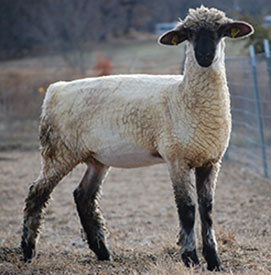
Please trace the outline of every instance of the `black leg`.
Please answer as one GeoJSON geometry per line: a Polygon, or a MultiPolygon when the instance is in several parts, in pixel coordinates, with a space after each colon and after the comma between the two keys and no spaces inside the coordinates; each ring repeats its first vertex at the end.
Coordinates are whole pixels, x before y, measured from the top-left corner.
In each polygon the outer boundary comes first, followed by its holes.
{"type": "Polygon", "coordinates": [[[195,212],[194,192],[194,188],[191,183],[190,174],[190,169],[181,169],[176,170],[176,167],[174,170],[170,170],[171,178],[173,183],[175,198],[180,224],[180,229],[178,245],[180,245],[180,253],[183,261],[186,266],[190,267],[195,265],[199,265],[199,260],[197,255],[196,246],[196,238],[194,230],[195,212]]]}
{"type": "Polygon", "coordinates": [[[219,168],[219,164],[214,165],[210,164],[202,167],[196,168],[196,183],[197,189],[199,210],[201,221],[202,230],[203,248],[203,255],[207,262],[208,270],[214,270],[221,271],[221,263],[217,253],[217,246],[214,232],[213,227],[212,215],[213,201],[215,189],[216,179],[219,168]]]}
{"type": "Polygon", "coordinates": [[[100,187],[102,181],[108,169],[108,168],[99,163],[92,159],[87,162],[88,167],[86,172],[78,187],[74,192],[74,197],[77,207],[78,212],[82,225],[87,237],[88,244],[90,249],[95,253],[99,260],[110,260],[110,254],[107,248],[105,243],[104,228],[104,221],[98,203],[100,187]]]}
{"type": "Polygon", "coordinates": [[[35,256],[35,252],[36,240],[38,236],[41,223],[41,220],[43,216],[43,210],[45,207],[47,202],[50,197],[50,195],[54,188],[60,180],[60,177],[57,176],[49,178],[43,176],[36,181],[35,181],[31,187],[30,187],[28,196],[25,201],[24,217],[23,230],[21,245],[23,253],[24,261],[27,262],[31,260],[35,256]]]}

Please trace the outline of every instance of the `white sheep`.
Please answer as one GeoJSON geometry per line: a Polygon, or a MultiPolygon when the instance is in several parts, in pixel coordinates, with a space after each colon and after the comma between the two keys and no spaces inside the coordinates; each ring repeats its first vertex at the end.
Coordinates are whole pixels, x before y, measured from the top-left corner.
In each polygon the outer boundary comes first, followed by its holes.
{"type": "Polygon", "coordinates": [[[21,243],[25,261],[30,260],[34,255],[36,239],[38,235],[43,209],[53,189],[63,177],[69,173],[78,163],[84,162],[88,165],[86,172],[74,194],[78,212],[90,247],[100,260],[110,260],[110,254],[105,243],[104,224],[98,203],[98,197],[101,184],[110,166],[128,168],[145,166],[166,162],[173,184],[180,223],[180,235],[178,243],[181,247],[180,252],[182,259],[187,266],[199,264],[196,248],[196,239],[194,229],[195,207],[194,188],[190,178],[190,171],[195,168],[197,195],[202,226],[203,254],[207,262],[209,270],[221,270],[221,263],[217,254],[217,247],[211,217],[216,180],[221,160],[229,142],[231,127],[230,100],[224,65],[224,37],[236,38],[248,36],[253,33],[253,28],[247,23],[234,21],[226,17],[224,13],[214,8],[209,9],[202,6],[197,9],[191,9],[184,21],[179,23],[174,30],[168,32],[161,36],[159,42],[166,45],[176,45],[187,40],[187,56],[184,76],[164,75],[122,75],[83,79],[69,82],[57,82],[49,87],[42,108],[40,131],[42,166],[40,175],[30,188],[24,211],[24,225],[21,243]]]}

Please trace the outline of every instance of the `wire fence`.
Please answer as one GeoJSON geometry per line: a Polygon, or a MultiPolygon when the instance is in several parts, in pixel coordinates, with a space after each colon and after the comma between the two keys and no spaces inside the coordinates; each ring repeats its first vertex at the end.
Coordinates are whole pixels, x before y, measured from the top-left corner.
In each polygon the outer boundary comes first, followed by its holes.
{"type": "Polygon", "coordinates": [[[271,175],[271,81],[270,56],[267,52],[264,54],[259,54],[255,56],[253,46],[250,49],[250,57],[246,57],[226,58],[227,77],[231,95],[232,113],[233,125],[230,145],[225,158],[234,159],[252,167],[267,177],[271,175]]]}

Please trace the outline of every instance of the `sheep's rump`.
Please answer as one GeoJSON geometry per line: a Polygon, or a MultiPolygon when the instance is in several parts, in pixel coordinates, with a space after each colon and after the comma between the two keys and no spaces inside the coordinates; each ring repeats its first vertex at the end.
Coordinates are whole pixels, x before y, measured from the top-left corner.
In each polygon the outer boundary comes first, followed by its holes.
{"type": "Polygon", "coordinates": [[[90,155],[95,156],[96,159],[109,166],[126,167],[134,167],[162,162],[156,153],[156,139],[160,125],[163,120],[166,109],[167,94],[177,90],[182,80],[182,76],[162,75],[120,75],[95,78],[89,78],[67,82],[58,82],[49,86],[43,105],[41,129],[43,124],[54,131],[55,140],[60,139],[64,143],[66,148],[73,152],[81,158],[86,158],[90,155]]]}

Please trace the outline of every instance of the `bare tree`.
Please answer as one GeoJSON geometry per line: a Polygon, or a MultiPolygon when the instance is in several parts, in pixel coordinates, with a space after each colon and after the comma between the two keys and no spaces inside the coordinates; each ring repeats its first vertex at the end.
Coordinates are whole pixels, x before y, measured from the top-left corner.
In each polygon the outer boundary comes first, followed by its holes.
{"type": "MultiPolygon", "coordinates": [[[[84,54],[85,45],[87,41],[91,41],[93,37],[97,35],[96,33],[99,26],[98,1],[84,0],[77,1],[73,0],[66,1],[64,0],[43,0],[43,1],[30,9],[25,10],[26,16],[28,36],[37,42],[47,46],[60,53],[67,64],[81,73],[84,73],[86,69],[84,54]]],[[[26,8],[30,8],[27,5],[26,8]]]]}
{"type": "Polygon", "coordinates": [[[0,58],[3,59],[13,58],[14,56],[18,56],[20,51],[25,43],[24,38],[21,38],[20,35],[22,32],[22,26],[20,23],[20,10],[23,5],[23,1],[9,0],[0,0],[0,58]]]}

